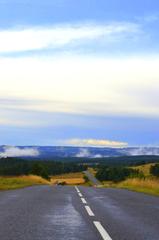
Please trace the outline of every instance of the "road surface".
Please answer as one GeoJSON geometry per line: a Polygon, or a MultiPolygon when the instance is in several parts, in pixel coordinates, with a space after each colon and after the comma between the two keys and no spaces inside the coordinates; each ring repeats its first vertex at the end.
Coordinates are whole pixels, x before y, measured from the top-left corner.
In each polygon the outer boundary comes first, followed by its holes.
{"type": "Polygon", "coordinates": [[[78,187],[78,188],[66,186],[37,186],[18,190],[0,192],[0,239],[5,240],[88,240],[158,240],[159,238],[159,198],[125,190],[96,188],[78,187]]]}
{"type": "Polygon", "coordinates": [[[94,186],[101,186],[102,185],[100,181],[96,178],[95,177],[92,173],[87,170],[88,171],[84,171],[84,173],[92,183],[94,186]]]}

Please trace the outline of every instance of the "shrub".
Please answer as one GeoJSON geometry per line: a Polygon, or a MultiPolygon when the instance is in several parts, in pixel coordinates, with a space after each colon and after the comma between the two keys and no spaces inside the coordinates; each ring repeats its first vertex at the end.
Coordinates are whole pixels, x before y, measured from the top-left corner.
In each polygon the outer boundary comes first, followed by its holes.
{"type": "Polygon", "coordinates": [[[87,176],[85,175],[84,177],[85,183],[89,182],[89,180],[87,176]]]}
{"type": "Polygon", "coordinates": [[[32,167],[31,172],[33,175],[37,175],[43,177],[45,179],[50,180],[50,177],[49,177],[47,169],[43,164],[37,162],[35,163],[34,163],[32,167]]]}
{"type": "Polygon", "coordinates": [[[57,184],[63,186],[67,184],[66,183],[64,180],[63,182],[60,182],[57,184]]]}
{"type": "Polygon", "coordinates": [[[150,171],[151,174],[156,177],[159,177],[159,164],[155,164],[154,166],[151,166],[150,171]]]}
{"type": "Polygon", "coordinates": [[[138,173],[139,175],[139,171],[137,170],[132,169],[123,167],[108,167],[104,166],[106,167],[102,167],[97,171],[96,176],[100,181],[106,181],[104,180],[117,182],[125,180],[126,178],[131,176],[132,177],[137,175],[138,173]]]}

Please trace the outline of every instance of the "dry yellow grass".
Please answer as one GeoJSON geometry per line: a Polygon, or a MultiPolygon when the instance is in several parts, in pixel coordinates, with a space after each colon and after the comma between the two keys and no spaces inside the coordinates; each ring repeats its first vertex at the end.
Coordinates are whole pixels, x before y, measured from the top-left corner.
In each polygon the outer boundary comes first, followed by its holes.
{"type": "Polygon", "coordinates": [[[104,187],[124,188],[126,189],[146,193],[159,196],[159,179],[154,177],[150,174],[150,167],[154,165],[155,164],[147,164],[143,165],[137,166],[131,168],[137,169],[144,174],[144,178],[130,178],[126,180],[119,183],[115,183],[111,181],[104,181],[103,183],[104,187]]]}
{"type": "Polygon", "coordinates": [[[26,176],[22,176],[18,178],[26,180],[40,184],[50,184],[48,183],[50,182],[45,179],[39,176],[33,175],[30,175],[26,176]]]}
{"type": "Polygon", "coordinates": [[[107,181],[103,182],[104,187],[111,188],[109,187],[116,188],[122,188],[132,190],[134,191],[146,193],[154,195],[159,195],[159,179],[152,177],[148,177],[144,179],[135,178],[131,179],[131,178],[126,180],[119,183],[115,183],[111,181],[107,181]]]}
{"type": "Polygon", "coordinates": [[[50,178],[54,179],[59,178],[63,179],[76,178],[83,178],[84,174],[82,172],[79,172],[75,173],[69,173],[58,175],[53,176],[50,178]]]}
{"type": "Polygon", "coordinates": [[[152,166],[156,164],[152,163],[154,164],[150,163],[152,164],[147,164],[134,167],[131,168],[136,169],[142,172],[143,172],[143,173],[145,176],[146,177],[151,175],[150,172],[151,165],[152,166]]]}
{"type": "Polygon", "coordinates": [[[30,175],[29,176],[25,176],[11,177],[0,177],[0,190],[5,190],[21,188],[29,186],[37,185],[50,184],[48,181],[38,176],[30,175]]]}
{"type": "Polygon", "coordinates": [[[159,195],[159,179],[153,178],[146,178],[145,180],[143,179],[133,178],[135,179],[128,179],[116,185],[116,187],[125,188],[136,191],[152,194],[159,195]]]}
{"type": "Polygon", "coordinates": [[[54,184],[55,184],[59,183],[64,182],[68,185],[79,185],[84,183],[86,181],[84,179],[80,178],[74,178],[70,179],[72,178],[68,179],[57,178],[55,179],[51,179],[51,183],[54,184]]]}
{"type": "Polygon", "coordinates": [[[54,184],[62,182],[64,182],[69,185],[79,185],[84,183],[85,182],[84,178],[84,174],[80,172],[78,173],[73,173],[58,175],[51,177],[51,183],[54,184]]]}

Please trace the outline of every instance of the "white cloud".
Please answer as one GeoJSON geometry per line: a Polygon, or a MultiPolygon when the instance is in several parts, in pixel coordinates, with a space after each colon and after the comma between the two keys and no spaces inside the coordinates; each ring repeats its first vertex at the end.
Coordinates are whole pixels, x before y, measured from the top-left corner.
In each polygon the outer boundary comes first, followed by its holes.
{"type": "Polygon", "coordinates": [[[159,148],[145,147],[141,147],[137,148],[129,148],[122,153],[126,154],[125,153],[129,155],[135,156],[142,155],[149,155],[147,156],[153,155],[157,155],[158,157],[159,153],[159,148]]]}
{"type": "Polygon", "coordinates": [[[5,148],[4,146],[4,151],[2,152],[0,152],[0,158],[13,157],[35,157],[39,155],[39,151],[35,148],[20,148],[12,146],[6,146],[5,148]]]}
{"type": "Polygon", "coordinates": [[[100,158],[104,157],[104,155],[98,154],[94,154],[89,151],[89,149],[85,148],[81,148],[77,154],[76,153],[75,157],[84,158],[100,158]]]}
{"type": "Polygon", "coordinates": [[[31,28],[18,29],[0,30],[0,53],[4,53],[24,51],[39,50],[62,47],[73,43],[80,44],[84,41],[89,41],[93,40],[100,39],[107,41],[118,39],[129,36],[129,34],[132,38],[134,34],[138,34],[140,31],[140,26],[136,24],[127,22],[112,23],[103,25],[97,24],[70,25],[58,26],[54,26],[46,28],[37,27],[31,28]]]}
{"type": "MultiPolygon", "coordinates": [[[[65,141],[65,144],[68,144],[74,146],[72,145],[77,146],[90,146],[107,147],[124,147],[128,145],[128,144],[124,142],[114,141],[103,139],[80,139],[76,138],[78,139],[69,139],[65,141]]],[[[83,153],[86,155],[86,152],[83,153]]]]}
{"type": "Polygon", "coordinates": [[[90,114],[131,114],[136,115],[159,116],[159,101],[158,97],[159,87],[159,57],[146,57],[114,59],[93,57],[78,56],[60,56],[53,58],[0,58],[0,64],[1,68],[0,75],[0,97],[11,100],[7,102],[0,102],[1,112],[1,122],[5,120],[11,122],[12,116],[4,116],[2,113],[3,109],[22,110],[26,111],[30,110],[56,112],[60,112],[90,114]]]}
{"type": "Polygon", "coordinates": [[[82,158],[83,157],[90,157],[91,155],[88,149],[82,148],[84,149],[80,149],[79,153],[76,154],[76,157],[82,158]]]}

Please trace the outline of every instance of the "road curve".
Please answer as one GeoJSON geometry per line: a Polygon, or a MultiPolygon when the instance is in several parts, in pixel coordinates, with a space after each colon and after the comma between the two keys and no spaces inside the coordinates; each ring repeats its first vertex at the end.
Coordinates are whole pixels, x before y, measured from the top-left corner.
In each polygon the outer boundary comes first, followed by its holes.
{"type": "Polygon", "coordinates": [[[84,173],[92,183],[94,186],[100,186],[103,184],[88,170],[86,171],[84,171],[84,173]]]}
{"type": "Polygon", "coordinates": [[[159,240],[159,198],[146,195],[125,190],[115,189],[92,188],[82,187],[68,187],[58,186],[54,187],[48,186],[38,186],[17,190],[0,192],[0,239],[5,240],[59,240],[63,239],[70,240],[111,240],[159,240]]]}

